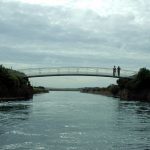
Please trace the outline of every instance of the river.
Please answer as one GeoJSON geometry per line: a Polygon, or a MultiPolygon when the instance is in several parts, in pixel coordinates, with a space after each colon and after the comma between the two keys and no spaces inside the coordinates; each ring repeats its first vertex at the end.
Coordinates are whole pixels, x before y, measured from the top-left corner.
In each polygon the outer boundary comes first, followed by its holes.
{"type": "Polygon", "coordinates": [[[29,101],[16,102],[0,103],[0,150],[150,150],[150,104],[148,103],[133,101],[123,101],[114,98],[97,95],[88,94],[76,92],[50,92],[50,93],[38,95],[34,96],[33,100],[29,101]]]}

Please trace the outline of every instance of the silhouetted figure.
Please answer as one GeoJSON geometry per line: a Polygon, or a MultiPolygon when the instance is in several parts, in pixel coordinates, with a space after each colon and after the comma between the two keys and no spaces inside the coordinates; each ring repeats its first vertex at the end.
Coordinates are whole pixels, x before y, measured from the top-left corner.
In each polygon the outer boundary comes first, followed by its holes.
{"type": "Polygon", "coordinates": [[[118,76],[120,76],[120,72],[121,68],[118,66],[117,70],[118,74],[118,76]]]}
{"type": "Polygon", "coordinates": [[[116,76],[116,67],[114,65],[113,72],[113,76],[116,76]]]}

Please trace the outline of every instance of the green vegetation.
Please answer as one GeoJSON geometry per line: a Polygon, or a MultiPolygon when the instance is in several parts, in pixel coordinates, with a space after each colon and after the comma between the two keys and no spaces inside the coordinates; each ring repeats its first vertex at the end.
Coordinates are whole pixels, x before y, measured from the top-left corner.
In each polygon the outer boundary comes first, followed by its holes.
{"type": "Polygon", "coordinates": [[[121,78],[117,80],[117,85],[112,86],[111,88],[111,92],[115,97],[117,94],[120,98],[125,99],[131,100],[135,100],[150,101],[150,70],[149,70],[145,68],[141,68],[138,73],[131,78],[121,78]]]}
{"type": "Polygon", "coordinates": [[[38,87],[33,87],[34,94],[47,93],[50,91],[44,87],[40,86],[38,87]]]}
{"type": "Polygon", "coordinates": [[[103,88],[97,87],[86,87],[81,89],[80,92],[87,93],[99,94],[103,95],[112,96],[111,89],[111,87],[114,85],[110,85],[110,86],[105,88],[104,86],[103,88]]]}
{"type": "Polygon", "coordinates": [[[105,95],[110,96],[120,97],[122,99],[133,100],[150,101],[150,70],[149,70],[145,68],[141,68],[138,73],[130,78],[121,78],[117,80],[117,85],[113,85],[113,84],[105,88],[101,88],[95,87],[97,88],[83,88],[81,91],[81,92],[92,93],[105,95]]]}
{"type": "Polygon", "coordinates": [[[8,69],[4,67],[1,64],[0,66],[0,99],[3,100],[1,99],[14,98],[20,98],[27,99],[32,97],[33,93],[33,89],[28,79],[25,75],[25,74],[22,73],[11,69],[8,69]]]}
{"type": "Polygon", "coordinates": [[[139,70],[138,74],[133,77],[133,79],[120,79],[117,81],[119,89],[127,89],[131,91],[137,91],[146,90],[150,89],[150,70],[146,69],[147,68],[143,68],[139,70]]]}

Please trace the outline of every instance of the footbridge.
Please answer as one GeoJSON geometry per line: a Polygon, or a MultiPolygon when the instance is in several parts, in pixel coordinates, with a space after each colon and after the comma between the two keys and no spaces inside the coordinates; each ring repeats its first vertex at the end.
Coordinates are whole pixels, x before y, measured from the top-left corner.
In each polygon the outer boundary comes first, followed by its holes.
{"type": "Polygon", "coordinates": [[[31,68],[18,70],[20,71],[24,73],[25,73],[28,78],[44,77],[53,76],[88,76],[103,77],[120,78],[133,78],[131,77],[137,73],[137,72],[130,70],[123,70],[123,68],[120,72],[120,76],[117,75],[117,71],[115,76],[114,74],[113,76],[113,70],[112,68],[108,68],[90,67],[51,67],[47,68],[31,68]]]}

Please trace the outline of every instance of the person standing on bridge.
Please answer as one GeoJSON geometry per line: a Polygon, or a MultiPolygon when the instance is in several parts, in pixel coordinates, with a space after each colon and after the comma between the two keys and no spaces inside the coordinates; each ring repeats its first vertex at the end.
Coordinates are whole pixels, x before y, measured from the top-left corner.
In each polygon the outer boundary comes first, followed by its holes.
{"type": "Polygon", "coordinates": [[[116,76],[116,66],[114,66],[113,71],[113,76],[116,76]]]}
{"type": "Polygon", "coordinates": [[[118,75],[120,78],[120,71],[121,69],[119,65],[117,69],[118,75]]]}

